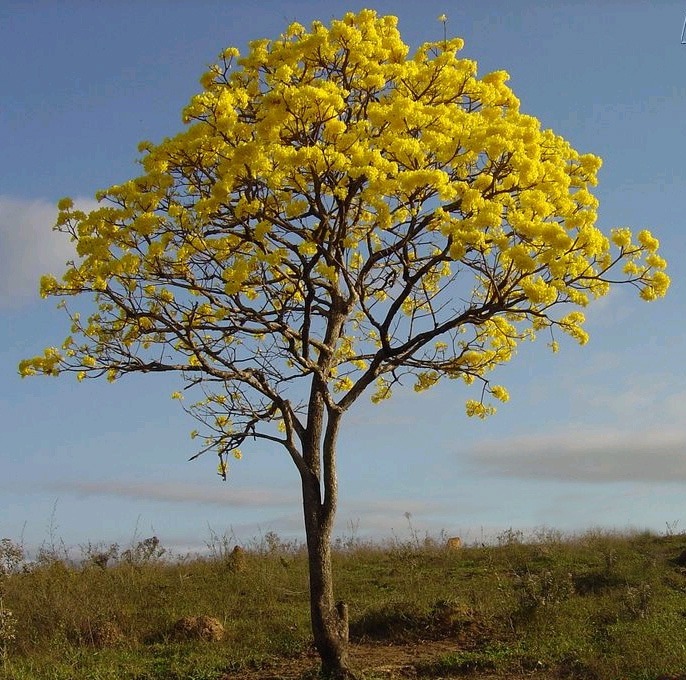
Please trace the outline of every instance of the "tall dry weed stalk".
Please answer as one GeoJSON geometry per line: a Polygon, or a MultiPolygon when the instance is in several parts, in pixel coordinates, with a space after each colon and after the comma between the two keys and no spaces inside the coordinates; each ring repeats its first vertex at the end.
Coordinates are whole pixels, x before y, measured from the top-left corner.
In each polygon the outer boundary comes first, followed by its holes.
{"type": "Polygon", "coordinates": [[[4,537],[0,542],[0,657],[3,669],[7,670],[9,645],[16,639],[17,620],[13,612],[5,607],[4,600],[7,579],[14,573],[18,571],[25,558],[23,547],[4,537]]]}
{"type": "Polygon", "coordinates": [[[8,661],[8,649],[11,643],[15,640],[16,628],[16,618],[11,610],[5,608],[3,599],[0,595],[0,657],[4,669],[8,661]]]}

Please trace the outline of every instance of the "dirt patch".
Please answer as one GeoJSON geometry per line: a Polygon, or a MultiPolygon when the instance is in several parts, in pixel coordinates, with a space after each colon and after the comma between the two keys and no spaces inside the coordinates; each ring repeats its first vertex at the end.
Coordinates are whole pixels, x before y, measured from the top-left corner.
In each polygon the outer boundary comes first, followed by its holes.
{"type": "MultiPolygon", "coordinates": [[[[393,644],[379,642],[361,643],[351,643],[349,653],[351,665],[356,672],[370,674],[390,680],[413,680],[420,677],[417,672],[416,665],[438,659],[444,655],[464,649],[459,640],[455,639],[417,641],[409,643],[393,644]]],[[[281,660],[266,664],[261,669],[244,669],[223,675],[221,680],[300,680],[304,678],[315,678],[318,667],[318,657],[313,649],[296,658],[281,660]]],[[[501,674],[489,672],[473,672],[469,674],[470,680],[560,680],[551,672],[532,672],[516,674],[505,672],[501,674]]],[[[439,680],[463,679],[466,675],[462,674],[441,675],[439,680]]]]}
{"type": "Polygon", "coordinates": [[[174,639],[183,641],[188,640],[202,640],[214,642],[221,640],[225,632],[223,625],[216,618],[208,616],[185,616],[175,622],[172,631],[174,639]]]}
{"type": "Polygon", "coordinates": [[[124,641],[124,635],[116,623],[108,621],[90,621],[82,627],[82,637],[88,643],[97,648],[102,648],[116,646],[124,641]]]}

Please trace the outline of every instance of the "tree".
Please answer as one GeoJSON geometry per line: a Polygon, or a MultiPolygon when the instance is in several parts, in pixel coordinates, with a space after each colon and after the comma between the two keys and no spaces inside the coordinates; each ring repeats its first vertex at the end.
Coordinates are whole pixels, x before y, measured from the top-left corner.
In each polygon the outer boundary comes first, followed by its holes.
{"type": "Polygon", "coordinates": [[[346,410],[367,391],[375,404],[389,398],[394,386],[409,378],[419,393],[448,377],[481,387],[466,404],[467,414],[483,417],[495,411],[489,399],[507,401],[506,388],[490,383],[488,372],[511,358],[518,344],[545,330],[556,352],[555,332],[567,333],[583,344],[587,339],[580,307],[608,292],[612,283],[630,283],[648,301],[665,295],[669,282],[656,240],[648,231],[613,230],[609,239],[595,226],[597,201],[591,193],[601,159],[579,153],[532,117],[521,113],[503,70],[477,78],[476,63],[456,56],[464,42],[456,38],[422,45],[411,58],[396,29],[397,18],[365,10],[329,24],[291,25],[278,40],[254,40],[246,58],[230,47],[201,79],[203,89],[183,112],[185,131],[158,144],[141,143],[143,175],[97,194],[102,206],[86,215],[62,198],[56,228],[72,237],[79,255],[60,280],[46,275],[41,281],[42,296],[84,296],[95,303],[87,319],[68,309],[72,333],[62,344],[20,364],[21,375],[76,372],[78,380],[105,375],[110,382],[132,372],[176,371],[198,400],[184,408],[203,424],[201,453],[215,451],[220,475],[226,479],[228,461],[249,439],[282,446],[296,465],[301,480],[308,553],[313,637],[326,675],[348,675],[346,605],[334,601],[330,541],[337,501],[336,441],[346,410]]]}

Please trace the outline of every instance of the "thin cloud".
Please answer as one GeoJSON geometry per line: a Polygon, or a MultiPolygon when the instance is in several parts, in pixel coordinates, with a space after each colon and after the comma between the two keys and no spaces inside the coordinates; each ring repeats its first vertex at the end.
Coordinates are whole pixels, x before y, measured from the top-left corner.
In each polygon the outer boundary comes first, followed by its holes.
{"type": "Polygon", "coordinates": [[[631,292],[618,287],[612,287],[607,295],[593,300],[583,312],[586,318],[586,325],[593,339],[593,328],[609,328],[616,327],[630,317],[637,304],[636,296],[631,297],[631,292]]]}
{"type": "Polygon", "coordinates": [[[667,417],[677,419],[675,418],[683,419],[686,415],[686,391],[681,390],[666,397],[663,402],[662,409],[667,417]]]}
{"type": "Polygon", "coordinates": [[[44,485],[45,490],[69,493],[79,496],[112,496],[140,501],[156,501],[170,503],[188,503],[196,505],[219,505],[225,507],[271,507],[292,506],[297,500],[295,494],[289,494],[269,489],[259,489],[237,488],[225,485],[220,487],[182,482],[164,482],[106,481],[87,481],[67,480],[44,485]]]}
{"type": "Polygon", "coordinates": [[[593,483],[623,482],[686,483],[686,433],[681,431],[655,430],[638,433],[623,431],[567,432],[488,442],[478,445],[469,453],[467,461],[475,471],[489,476],[514,479],[593,483]]]}
{"type": "MultiPolygon", "coordinates": [[[[648,417],[654,420],[666,414],[665,407],[669,403],[672,410],[679,403],[674,398],[674,393],[681,385],[679,376],[661,371],[645,372],[635,368],[632,372],[623,371],[619,377],[613,377],[613,384],[601,378],[594,379],[590,373],[582,375],[581,370],[578,376],[569,377],[565,383],[565,390],[574,392],[576,398],[599,412],[616,414],[626,421],[630,418],[644,419],[648,417]]],[[[681,415],[684,412],[682,403],[681,415]]]]}
{"type": "MultiPolygon", "coordinates": [[[[57,218],[57,209],[54,203],[41,199],[29,200],[0,196],[0,309],[17,308],[39,299],[38,289],[40,277],[46,273],[61,274],[65,268],[65,262],[75,257],[74,245],[68,236],[51,230],[57,218]]],[[[97,207],[97,203],[89,199],[78,199],[74,202],[78,208],[87,211],[97,207]]]]}

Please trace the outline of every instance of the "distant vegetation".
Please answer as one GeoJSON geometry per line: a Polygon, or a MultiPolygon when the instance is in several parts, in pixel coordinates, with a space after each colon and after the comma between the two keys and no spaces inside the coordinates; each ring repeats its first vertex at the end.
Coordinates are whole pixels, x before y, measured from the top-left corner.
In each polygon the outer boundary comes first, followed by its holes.
{"type": "MultiPolygon", "coordinates": [[[[393,540],[379,546],[352,539],[338,542],[334,562],[340,597],[350,603],[351,658],[366,680],[389,678],[513,677],[648,680],[686,671],[686,534],[619,534],[594,530],[575,537],[544,530],[526,540],[519,531],[503,532],[496,543],[446,551],[443,539],[393,540]]],[[[82,546],[80,560],[69,559],[63,547],[42,548],[34,561],[27,562],[21,544],[5,538],[0,544],[0,677],[15,680],[209,680],[236,678],[312,678],[318,663],[311,650],[306,553],[302,547],[269,533],[261,543],[236,549],[229,539],[212,535],[209,556],[172,557],[155,537],[133,542],[127,549],[99,544],[82,546]]]]}

